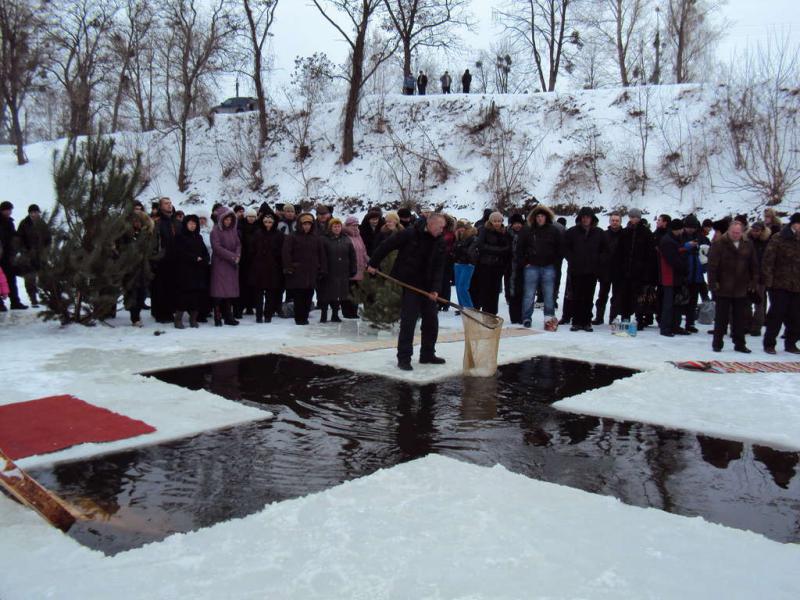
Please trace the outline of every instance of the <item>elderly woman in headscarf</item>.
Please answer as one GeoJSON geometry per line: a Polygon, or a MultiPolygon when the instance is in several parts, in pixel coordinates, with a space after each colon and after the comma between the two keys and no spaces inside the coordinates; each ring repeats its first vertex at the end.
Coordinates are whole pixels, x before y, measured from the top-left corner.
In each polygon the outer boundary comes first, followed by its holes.
{"type": "Polygon", "coordinates": [[[239,325],[238,321],[234,319],[232,312],[232,301],[239,297],[239,278],[238,273],[241,254],[241,242],[237,228],[237,219],[232,209],[223,206],[217,209],[215,215],[217,219],[211,234],[212,255],[210,292],[214,308],[214,316],[215,326],[221,326],[223,322],[227,325],[239,325]]]}
{"type": "MultiPolygon", "coordinates": [[[[358,219],[352,215],[346,218],[344,225],[344,232],[350,240],[354,248],[356,259],[356,274],[350,278],[350,296],[353,297],[353,291],[363,279],[369,258],[366,246],[361,236],[358,219]]],[[[342,316],[346,318],[358,318],[358,306],[350,299],[341,302],[342,316]]]]}

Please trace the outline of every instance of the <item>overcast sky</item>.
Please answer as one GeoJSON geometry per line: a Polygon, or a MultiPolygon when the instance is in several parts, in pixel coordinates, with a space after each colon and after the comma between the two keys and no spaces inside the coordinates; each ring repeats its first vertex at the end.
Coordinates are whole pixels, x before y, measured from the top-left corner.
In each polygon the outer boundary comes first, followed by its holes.
{"type": "MultiPolygon", "coordinates": [[[[338,33],[319,13],[310,0],[280,0],[277,10],[272,43],[275,67],[274,82],[278,85],[288,80],[296,56],[306,56],[318,51],[326,52],[334,62],[342,62],[347,55],[347,44],[338,38],[338,33]]],[[[728,0],[723,14],[730,23],[727,34],[719,49],[720,59],[727,59],[732,52],[764,40],[772,33],[783,32],[800,33],[799,0],[728,0]]],[[[487,48],[500,34],[492,20],[492,7],[500,4],[501,0],[472,0],[472,12],[479,25],[475,35],[465,34],[465,45],[476,48],[487,48]]],[[[242,94],[251,93],[246,89],[247,83],[242,82],[242,94]]],[[[454,65],[455,70],[459,71],[462,65],[454,65]]]]}

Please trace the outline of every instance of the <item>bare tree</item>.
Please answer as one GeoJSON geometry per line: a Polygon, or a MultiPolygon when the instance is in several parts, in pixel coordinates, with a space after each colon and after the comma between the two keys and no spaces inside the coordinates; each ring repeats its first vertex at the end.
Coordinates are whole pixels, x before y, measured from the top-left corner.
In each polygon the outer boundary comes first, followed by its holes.
{"type": "Polygon", "coordinates": [[[622,86],[629,86],[634,78],[630,75],[639,61],[638,54],[648,21],[649,12],[652,4],[652,0],[600,0],[585,5],[586,9],[580,19],[597,32],[612,51],[619,75],[619,80],[622,86]]]}
{"type": "Polygon", "coordinates": [[[62,0],[51,5],[52,17],[48,31],[53,50],[53,59],[49,64],[49,69],[63,88],[69,105],[69,122],[67,131],[70,138],[92,133],[92,122],[97,109],[94,101],[97,90],[108,76],[108,66],[111,55],[109,50],[110,36],[119,4],[117,0],[62,0]]]}
{"type": "Polygon", "coordinates": [[[576,29],[568,33],[572,19],[573,6],[580,0],[506,0],[506,8],[495,10],[495,18],[501,22],[505,29],[519,45],[528,49],[532,54],[540,85],[541,91],[554,91],[559,73],[562,67],[562,60],[568,60],[567,45],[580,45],[580,37],[576,29]]]}
{"type": "Polygon", "coordinates": [[[122,10],[122,18],[111,33],[111,48],[119,69],[114,98],[110,129],[113,132],[118,130],[119,126],[120,113],[124,99],[129,96],[133,98],[139,109],[140,118],[139,123],[142,130],[152,129],[154,124],[147,128],[144,106],[140,96],[141,92],[135,72],[142,70],[141,54],[152,54],[152,46],[150,39],[156,20],[152,5],[146,0],[126,0],[126,4],[122,10]]]}
{"type": "Polygon", "coordinates": [[[666,0],[667,37],[673,51],[673,67],[676,83],[684,83],[692,81],[704,61],[723,35],[724,23],[714,24],[714,15],[719,12],[724,0],[666,0]]]}
{"type": "Polygon", "coordinates": [[[412,54],[420,47],[446,49],[452,47],[457,42],[456,31],[459,26],[471,27],[467,11],[470,0],[383,0],[388,14],[387,25],[397,32],[403,52],[403,74],[411,73],[412,54]]]}
{"type": "Polygon", "coordinates": [[[259,121],[259,147],[266,146],[269,131],[266,107],[266,95],[263,82],[264,60],[265,43],[270,33],[274,20],[275,11],[278,5],[278,0],[242,0],[247,23],[246,29],[252,61],[252,71],[251,76],[253,80],[258,103],[259,121]]]}
{"type": "Polygon", "coordinates": [[[125,87],[126,96],[133,102],[140,131],[153,131],[156,127],[159,92],[159,81],[163,76],[157,50],[159,40],[164,38],[159,20],[152,4],[142,1],[129,0],[129,8],[126,14],[135,17],[135,20],[129,20],[127,27],[131,30],[135,30],[136,34],[132,36],[130,56],[128,67],[128,83],[125,87]],[[133,12],[129,9],[132,3],[135,8],[133,12]]]}
{"type": "Polygon", "coordinates": [[[340,34],[350,47],[349,65],[345,78],[349,82],[349,87],[343,117],[343,131],[341,161],[345,164],[351,163],[355,155],[354,130],[363,86],[375,72],[383,62],[389,59],[396,49],[399,42],[388,40],[370,57],[366,57],[367,35],[371,20],[380,14],[380,10],[384,5],[383,0],[311,0],[323,16],[340,34]],[[347,25],[340,25],[331,15],[334,11],[341,14],[343,20],[352,24],[352,29],[347,25]],[[322,7],[321,2],[326,5],[327,9],[322,7]]]}
{"type": "Polygon", "coordinates": [[[728,138],[727,149],[736,170],[736,187],[753,192],[764,198],[768,205],[779,205],[800,182],[800,91],[797,86],[800,79],[800,48],[785,37],[759,47],[756,52],[737,57],[728,74],[729,82],[724,103],[728,138]]]}
{"type": "Polygon", "coordinates": [[[166,38],[162,51],[165,62],[167,93],[167,112],[179,135],[179,151],[180,155],[177,176],[178,189],[182,192],[187,191],[189,183],[187,159],[187,135],[189,119],[197,114],[196,104],[208,79],[225,68],[225,54],[232,36],[236,31],[236,22],[230,11],[230,4],[225,0],[219,0],[206,11],[200,8],[201,0],[170,0],[162,7],[166,38]]]}
{"type": "Polygon", "coordinates": [[[26,96],[30,91],[45,59],[45,50],[42,43],[41,31],[43,27],[43,21],[34,9],[25,2],[17,0],[0,0],[0,95],[2,99],[3,117],[7,109],[10,120],[9,126],[11,142],[14,146],[18,164],[23,165],[28,161],[24,151],[24,138],[20,120],[20,112],[26,96]]]}

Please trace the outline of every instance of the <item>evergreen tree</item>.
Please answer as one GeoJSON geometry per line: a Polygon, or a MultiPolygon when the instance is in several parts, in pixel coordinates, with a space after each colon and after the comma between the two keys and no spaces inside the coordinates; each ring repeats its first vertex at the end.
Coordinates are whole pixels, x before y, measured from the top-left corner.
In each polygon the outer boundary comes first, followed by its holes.
{"type": "Polygon", "coordinates": [[[126,292],[126,288],[149,273],[148,260],[151,243],[147,236],[133,236],[131,222],[133,203],[144,187],[140,157],[131,162],[114,154],[114,140],[89,137],[77,150],[70,148],[60,157],[54,156],[54,183],[56,194],[56,204],[50,221],[54,231],[53,241],[42,265],[39,282],[46,309],[41,314],[45,320],[58,319],[64,324],[74,322],[90,325],[115,315],[118,298],[126,292]]]}
{"type": "MultiPolygon", "coordinates": [[[[356,303],[362,304],[360,316],[379,329],[388,329],[400,319],[402,292],[400,286],[377,275],[373,276],[366,274],[364,278],[354,290],[353,298],[356,303]]],[[[381,263],[380,270],[384,273],[391,273],[398,251],[392,251],[381,263]]]]}

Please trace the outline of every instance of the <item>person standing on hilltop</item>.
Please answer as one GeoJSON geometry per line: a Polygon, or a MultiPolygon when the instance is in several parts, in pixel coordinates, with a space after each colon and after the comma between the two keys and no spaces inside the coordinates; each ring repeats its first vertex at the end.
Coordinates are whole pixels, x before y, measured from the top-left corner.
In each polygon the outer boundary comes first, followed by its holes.
{"type": "Polygon", "coordinates": [[[441,76],[440,81],[443,94],[450,94],[451,92],[452,77],[450,76],[449,71],[445,71],[445,73],[441,76]]]}
{"type": "Polygon", "coordinates": [[[414,95],[415,85],[415,80],[411,72],[405,74],[403,82],[403,95],[414,95]]]}
{"type": "Polygon", "coordinates": [[[428,82],[428,78],[424,71],[420,70],[419,74],[416,81],[417,85],[418,95],[425,95],[428,82]]]}
{"type": "Polygon", "coordinates": [[[472,76],[469,70],[467,68],[462,76],[462,89],[463,93],[468,94],[470,93],[470,89],[472,78],[472,76]]]}

